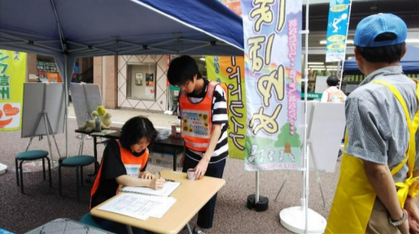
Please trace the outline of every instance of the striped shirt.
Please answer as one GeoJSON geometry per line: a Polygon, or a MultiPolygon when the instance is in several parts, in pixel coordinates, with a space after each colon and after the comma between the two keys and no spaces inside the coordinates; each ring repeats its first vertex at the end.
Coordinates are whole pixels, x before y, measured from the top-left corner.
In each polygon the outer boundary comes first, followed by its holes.
{"type": "MultiPolygon", "coordinates": [[[[216,85],[214,93],[212,103],[212,124],[221,124],[221,134],[213,153],[211,159],[209,163],[215,163],[224,160],[228,157],[228,145],[227,130],[228,122],[227,105],[225,93],[223,88],[219,85],[216,85]]],[[[209,81],[208,79],[204,79],[204,86],[205,88],[199,95],[187,94],[188,99],[192,103],[200,103],[205,96],[207,92],[209,81]]],[[[195,151],[185,147],[185,155],[193,160],[197,161],[201,160],[205,152],[195,151]]],[[[178,112],[178,118],[181,119],[181,115],[180,117],[181,109],[178,112]]]]}
{"type": "MultiPolygon", "coordinates": [[[[360,159],[380,164],[387,164],[391,169],[397,166],[404,158],[407,150],[409,139],[409,133],[403,108],[392,92],[386,86],[370,82],[375,79],[385,81],[395,86],[402,96],[405,101],[412,120],[418,108],[416,93],[416,83],[402,73],[402,68],[398,66],[380,68],[369,75],[368,75],[358,88],[351,93],[345,103],[346,120],[348,135],[348,140],[345,152],[360,159]]],[[[400,171],[393,176],[395,182],[399,182],[405,179],[408,168],[406,163],[400,171]]],[[[415,167],[418,168],[418,158],[415,167]]]]}

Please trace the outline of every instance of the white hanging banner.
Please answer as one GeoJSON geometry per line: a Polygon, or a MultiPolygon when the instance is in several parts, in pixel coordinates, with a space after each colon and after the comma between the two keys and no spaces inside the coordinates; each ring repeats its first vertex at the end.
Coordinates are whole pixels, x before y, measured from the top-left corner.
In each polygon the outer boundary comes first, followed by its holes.
{"type": "Polygon", "coordinates": [[[241,0],[244,28],[245,62],[245,76],[247,121],[245,155],[245,170],[250,171],[292,169],[301,169],[302,160],[300,156],[301,135],[298,126],[302,118],[300,107],[301,95],[301,37],[300,30],[302,26],[302,4],[301,0],[241,0]]]}
{"type": "Polygon", "coordinates": [[[350,10],[350,0],[330,0],[329,14],[328,19],[327,35],[326,52],[326,62],[334,62],[341,61],[345,60],[346,45],[347,37],[347,33],[349,24],[350,10]]]}

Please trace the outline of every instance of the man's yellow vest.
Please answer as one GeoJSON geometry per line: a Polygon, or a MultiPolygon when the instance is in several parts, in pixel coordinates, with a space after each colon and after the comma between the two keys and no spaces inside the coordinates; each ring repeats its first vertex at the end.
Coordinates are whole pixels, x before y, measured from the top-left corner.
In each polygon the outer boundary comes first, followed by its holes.
{"type": "MultiPolygon", "coordinates": [[[[342,159],[340,176],[331,210],[329,214],[328,222],[325,233],[365,233],[366,228],[369,221],[373,206],[377,195],[371,186],[365,173],[362,160],[350,155],[344,154],[342,159]]],[[[404,110],[410,135],[408,148],[404,160],[397,166],[390,171],[392,175],[396,174],[403,166],[407,161],[409,169],[408,178],[403,182],[396,183],[395,185],[398,189],[397,193],[401,207],[403,208],[406,199],[408,195],[412,197],[416,196],[419,191],[415,183],[419,178],[412,176],[414,168],[416,153],[416,149],[415,134],[419,125],[419,110],[415,115],[413,121],[410,120],[410,115],[405,102],[396,88],[389,83],[381,80],[374,80],[372,82],[384,85],[391,90],[401,104],[404,110]]],[[[417,97],[419,97],[419,86],[417,83],[417,97]]],[[[347,138],[346,134],[344,147],[346,150],[347,138]]]]}

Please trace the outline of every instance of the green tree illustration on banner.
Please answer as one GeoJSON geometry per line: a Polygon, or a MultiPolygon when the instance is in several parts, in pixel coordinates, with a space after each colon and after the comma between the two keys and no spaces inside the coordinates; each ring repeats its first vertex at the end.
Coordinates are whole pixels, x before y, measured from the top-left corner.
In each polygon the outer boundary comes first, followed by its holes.
{"type": "Polygon", "coordinates": [[[290,127],[291,127],[289,123],[287,123],[283,125],[280,130],[280,134],[278,135],[278,139],[275,143],[274,145],[277,147],[285,147],[286,142],[287,143],[290,144],[291,147],[300,147],[301,144],[299,135],[296,127],[294,127],[294,131],[295,133],[294,135],[290,135],[290,127]]]}

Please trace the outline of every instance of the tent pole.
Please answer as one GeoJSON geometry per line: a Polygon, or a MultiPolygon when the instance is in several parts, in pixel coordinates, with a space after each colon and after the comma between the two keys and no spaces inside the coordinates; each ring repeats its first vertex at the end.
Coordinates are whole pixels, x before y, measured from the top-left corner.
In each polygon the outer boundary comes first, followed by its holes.
{"type": "Polygon", "coordinates": [[[303,189],[302,193],[301,204],[304,216],[304,232],[307,233],[308,227],[308,204],[309,182],[309,158],[307,154],[308,152],[307,148],[308,120],[308,82],[309,78],[308,71],[308,45],[309,23],[309,4],[310,6],[309,0],[307,0],[306,7],[306,11],[305,20],[306,18],[305,27],[305,53],[304,80],[305,84],[304,89],[305,96],[304,94],[304,130],[303,153],[304,163],[303,178],[303,189]]]}
{"type": "Polygon", "coordinates": [[[68,155],[68,106],[69,102],[68,97],[69,93],[68,88],[68,55],[66,54],[64,54],[64,79],[65,97],[65,122],[65,143],[66,141],[65,157],[69,156],[68,155]]]}

